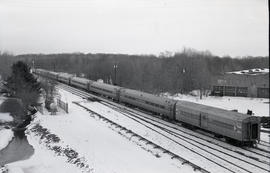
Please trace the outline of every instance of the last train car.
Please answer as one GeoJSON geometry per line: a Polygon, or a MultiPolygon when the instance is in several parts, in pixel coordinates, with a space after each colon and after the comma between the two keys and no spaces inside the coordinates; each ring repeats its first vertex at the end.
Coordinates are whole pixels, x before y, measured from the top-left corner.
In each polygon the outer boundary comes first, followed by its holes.
{"type": "Polygon", "coordinates": [[[260,122],[258,117],[248,115],[222,109],[190,102],[186,101],[178,101],[176,105],[176,110],[175,119],[177,120],[191,125],[214,133],[226,138],[228,140],[235,142],[243,144],[252,144],[257,142],[260,138],[260,122]]]}

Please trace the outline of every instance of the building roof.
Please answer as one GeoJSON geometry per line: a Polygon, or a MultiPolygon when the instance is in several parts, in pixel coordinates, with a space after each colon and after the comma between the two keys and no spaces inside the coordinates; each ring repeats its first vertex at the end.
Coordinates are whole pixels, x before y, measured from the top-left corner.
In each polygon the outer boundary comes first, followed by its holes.
{"type": "Polygon", "coordinates": [[[258,75],[269,74],[269,68],[256,68],[252,69],[244,70],[239,71],[227,72],[227,74],[237,74],[252,75],[258,75]]]}

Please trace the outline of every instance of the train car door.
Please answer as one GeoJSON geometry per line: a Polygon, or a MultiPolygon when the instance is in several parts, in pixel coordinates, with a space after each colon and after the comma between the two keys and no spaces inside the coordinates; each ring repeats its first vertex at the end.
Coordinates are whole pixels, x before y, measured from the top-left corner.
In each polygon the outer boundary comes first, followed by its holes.
{"type": "Polygon", "coordinates": [[[200,122],[201,128],[206,129],[208,129],[208,115],[206,114],[201,113],[200,116],[200,122]]]}
{"type": "Polygon", "coordinates": [[[71,85],[71,77],[68,77],[68,85],[71,85]]]}
{"type": "Polygon", "coordinates": [[[175,102],[172,107],[172,111],[171,112],[173,121],[174,120],[176,120],[176,102],[175,102]]]}
{"type": "Polygon", "coordinates": [[[201,125],[202,117],[201,113],[200,112],[199,119],[199,127],[203,126],[201,125]]]}
{"type": "Polygon", "coordinates": [[[250,140],[251,138],[251,123],[246,123],[246,136],[247,140],[250,140]]]}
{"type": "Polygon", "coordinates": [[[116,101],[119,102],[120,100],[120,90],[122,89],[115,89],[116,95],[116,101]]]}
{"type": "Polygon", "coordinates": [[[90,82],[88,82],[87,85],[87,91],[90,91],[90,82]]]}
{"type": "Polygon", "coordinates": [[[252,123],[251,126],[251,139],[259,139],[259,125],[256,123],[252,123]]]}

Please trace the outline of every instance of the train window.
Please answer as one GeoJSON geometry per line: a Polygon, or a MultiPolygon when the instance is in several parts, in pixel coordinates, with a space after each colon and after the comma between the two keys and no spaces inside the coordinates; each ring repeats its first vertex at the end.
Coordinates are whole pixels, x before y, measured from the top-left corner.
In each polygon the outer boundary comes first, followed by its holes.
{"type": "Polygon", "coordinates": [[[129,96],[125,95],[124,97],[134,100],[136,100],[136,98],[129,96]]]}
{"type": "Polygon", "coordinates": [[[104,91],[110,93],[114,93],[112,91],[101,88],[97,88],[99,87],[92,86],[92,88],[94,88],[98,90],[104,91]]]}
{"type": "Polygon", "coordinates": [[[190,118],[197,119],[198,115],[190,113],[184,111],[180,111],[181,115],[187,117],[185,118],[190,118]]]}
{"type": "Polygon", "coordinates": [[[248,88],[246,87],[237,87],[236,90],[236,96],[242,96],[246,97],[248,93],[248,88]]]}
{"type": "Polygon", "coordinates": [[[154,103],[146,101],[145,102],[146,104],[160,108],[165,109],[165,106],[154,103]]]}
{"type": "Polygon", "coordinates": [[[258,124],[252,124],[252,139],[257,139],[258,137],[258,124]]]}
{"type": "Polygon", "coordinates": [[[161,108],[165,109],[165,106],[161,105],[161,108]]]}
{"type": "Polygon", "coordinates": [[[83,85],[85,84],[77,81],[72,80],[74,81],[72,82],[83,85]]]}

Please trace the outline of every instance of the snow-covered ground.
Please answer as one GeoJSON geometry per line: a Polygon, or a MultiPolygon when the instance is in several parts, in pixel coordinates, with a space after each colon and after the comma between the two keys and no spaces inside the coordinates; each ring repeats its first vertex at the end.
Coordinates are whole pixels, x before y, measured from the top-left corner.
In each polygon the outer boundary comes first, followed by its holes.
{"type": "Polygon", "coordinates": [[[0,111],[0,123],[9,122],[13,121],[13,117],[9,115],[11,114],[7,113],[1,113],[0,111]]]}
{"type": "Polygon", "coordinates": [[[7,146],[8,144],[12,139],[14,135],[11,129],[1,129],[0,127],[0,150],[1,150],[7,146]]]}
{"type": "Polygon", "coordinates": [[[15,162],[6,165],[5,168],[6,169],[11,173],[49,173],[53,172],[62,173],[77,173],[81,172],[76,166],[71,164],[67,163],[64,157],[58,157],[54,152],[50,151],[44,146],[33,136],[31,136],[35,134],[31,134],[27,135],[27,137],[28,142],[34,147],[34,153],[29,159],[15,162]]]}
{"type": "MultiPolygon", "coordinates": [[[[1,124],[4,123],[8,122],[13,121],[13,117],[8,113],[0,113],[0,150],[6,147],[13,137],[14,136],[12,130],[10,129],[4,129],[2,125],[1,127],[1,124]]],[[[3,101],[4,100],[0,98],[0,106],[3,101]]]]}
{"type": "Polygon", "coordinates": [[[124,137],[114,130],[106,123],[95,117],[91,116],[91,114],[80,107],[72,103],[72,101],[82,101],[82,99],[65,91],[60,91],[63,100],[67,101],[69,104],[69,115],[61,112],[54,116],[46,114],[42,115],[37,115],[34,121],[28,128],[27,137],[30,144],[34,147],[35,151],[34,155],[29,159],[24,161],[16,162],[6,165],[10,169],[19,169],[28,173],[31,172],[74,172],[78,171],[85,172],[99,172],[104,173],[119,172],[180,172],[194,172],[192,167],[188,165],[182,165],[171,159],[171,157],[158,157],[130,140],[124,137]],[[54,150],[49,149],[56,146],[62,148],[68,148],[77,152],[79,157],[88,168],[84,167],[76,166],[72,160],[69,161],[65,155],[61,155],[54,154],[54,150]],[[43,139],[34,130],[38,124],[43,128],[49,129],[50,135],[55,134],[61,141],[53,143],[48,143],[43,139]],[[67,168],[68,164],[73,169],[67,168]]]}
{"type": "Polygon", "coordinates": [[[0,106],[1,104],[5,99],[4,97],[0,96],[0,106]]]}

